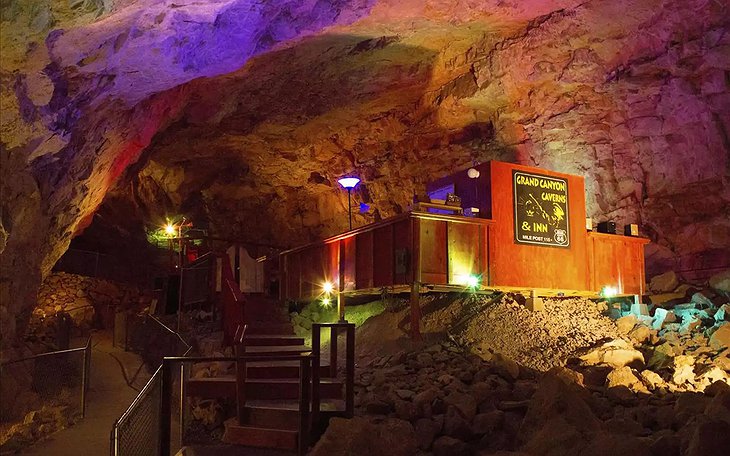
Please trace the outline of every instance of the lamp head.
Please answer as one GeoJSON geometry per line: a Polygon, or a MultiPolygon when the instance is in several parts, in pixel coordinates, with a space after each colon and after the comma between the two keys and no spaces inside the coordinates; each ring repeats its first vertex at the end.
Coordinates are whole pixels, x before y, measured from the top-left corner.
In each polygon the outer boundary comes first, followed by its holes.
{"type": "Polygon", "coordinates": [[[356,177],[344,177],[339,179],[338,178],[338,183],[344,188],[349,190],[355,187],[360,181],[360,179],[356,177]]]}

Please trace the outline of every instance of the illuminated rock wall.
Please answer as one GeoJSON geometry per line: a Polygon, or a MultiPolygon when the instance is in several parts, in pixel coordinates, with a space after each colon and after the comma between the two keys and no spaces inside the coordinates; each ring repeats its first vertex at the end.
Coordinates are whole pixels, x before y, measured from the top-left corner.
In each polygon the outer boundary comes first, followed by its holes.
{"type": "Polygon", "coordinates": [[[32,308],[38,283],[111,191],[135,209],[130,224],[156,223],[169,213],[186,213],[218,234],[286,245],[335,232],[346,226],[346,194],[337,188],[336,176],[355,171],[365,183],[354,197],[370,207],[354,217],[357,225],[401,212],[426,181],[479,161],[499,158],[586,176],[589,215],[637,223],[656,242],[649,258],[651,268],[699,269],[722,266],[730,241],[730,200],[728,178],[730,36],[728,11],[719,1],[501,1],[331,0],[252,2],[240,0],[205,2],[129,0],[116,2],[82,2],[82,9],[64,10],[53,2],[11,2],[3,6],[2,125],[1,316],[4,341],[9,340],[32,308]]]}

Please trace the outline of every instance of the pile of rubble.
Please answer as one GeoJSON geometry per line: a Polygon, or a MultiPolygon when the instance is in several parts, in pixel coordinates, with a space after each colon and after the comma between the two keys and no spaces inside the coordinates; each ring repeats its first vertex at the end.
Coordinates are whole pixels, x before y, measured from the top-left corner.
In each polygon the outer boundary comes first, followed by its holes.
{"type": "Polygon", "coordinates": [[[450,335],[441,342],[424,347],[360,359],[356,379],[356,419],[334,419],[312,454],[368,454],[457,456],[497,454],[502,455],[660,455],[725,455],[730,445],[730,271],[715,277],[704,288],[681,284],[672,273],[653,279],[647,304],[565,299],[546,300],[544,312],[529,312],[514,294],[491,300],[475,297],[454,301],[424,314],[426,333],[450,335]]]}
{"type": "Polygon", "coordinates": [[[14,454],[26,448],[37,441],[57,431],[68,427],[74,424],[79,416],[70,407],[65,405],[47,405],[38,410],[27,413],[22,422],[13,425],[0,435],[0,454],[14,454]]]}
{"type": "MultiPolygon", "coordinates": [[[[544,299],[545,309],[540,312],[531,312],[520,302],[525,300],[521,295],[507,294],[495,302],[488,302],[484,297],[475,297],[474,300],[486,302],[483,308],[465,323],[463,330],[459,328],[450,328],[450,332],[455,332],[460,341],[481,356],[488,360],[493,352],[498,352],[526,367],[541,371],[546,371],[553,367],[564,365],[566,360],[583,348],[592,346],[601,341],[621,337],[614,322],[604,314],[607,307],[606,303],[576,298],[566,298],[544,299]]],[[[471,306],[480,306],[477,302],[471,306]]]]}
{"type": "Polygon", "coordinates": [[[26,342],[44,344],[48,346],[54,346],[57,329],[57,315],[68,315],[73,322],[74,327],[86,330],[95,326],[110,326],[114,310],[120,307],[139,309],[149,306],[152,300],[151,293],[134,286],[101,279],[60,272],[54,272],[46,278],[38,293],[38,303],[32,314],[25,336],[26,342]]]}
{"type": "MultiPolygon", "coordinates": [[[[642,376],[627,386],[623,375],[633,375],[630,366],[614,367],[604,362],[577,366],[573,369],[556,367],[542,374],[497,354],[489,362],[446,341],[410,352],[402,352],[373,359],[359,368],[356,378],[356,419],[332,419],[328,429],[311,454],[315,456],[388,454],[393,456],[406,455],[465,456],[495,454],[504,455],[603,455],[630,454],[637,456],[684,454],[694,456],[722,455],[730,446],[730,388],[725,377],[707,388],[703,394],[650,387],[653,378],[642,376]],[[604,372],[602,384],[596,379],[604,372]]],[[[617,361],[609,356],[602,361],[617,361]]]]}

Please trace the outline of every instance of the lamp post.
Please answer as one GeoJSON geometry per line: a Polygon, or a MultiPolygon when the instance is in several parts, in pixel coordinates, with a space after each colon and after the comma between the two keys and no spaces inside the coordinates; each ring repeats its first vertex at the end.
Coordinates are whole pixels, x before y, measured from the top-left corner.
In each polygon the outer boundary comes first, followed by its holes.
{"type": "Polygon", "coordinates": [[[349,224],[349,229],[352,230],[352,216],[351,193],[352,189],[360,182],[360,179],[356,177],[344,177],[339,179],[338,178],[338,183],[344,188],[348,191],[348,202],[349,224]]]}

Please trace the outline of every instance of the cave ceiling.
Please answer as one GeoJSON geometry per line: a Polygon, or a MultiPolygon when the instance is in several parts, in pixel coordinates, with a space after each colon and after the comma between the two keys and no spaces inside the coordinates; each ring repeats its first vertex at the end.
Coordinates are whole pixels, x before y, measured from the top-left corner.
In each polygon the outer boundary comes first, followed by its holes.
{"type": "Polygon", "coordinates": [[[100,218],[142,229],[159,223],[167,216],[184,214],[217,235],[286,246],[336,233],[346,227],[347,194],[338,188],[336,178],[353,172],[364,180],[354,196],[357,226],[402,212],[425,182],[490,158],[511,161],[585,176],[589,216],[637,223],[654,242],[649,258],[663,265],[699,268],[720,263],[730,245],[729,135],[730,129],[730,14],[724,2],[712,0],[523,1],[389,0],[156,1],[149,0],[58,2],[3,2],[2,119],[2,219],[0,241],[3,325],[11,333],[32,300],[38,283],[77,235],[100,218]]]}

